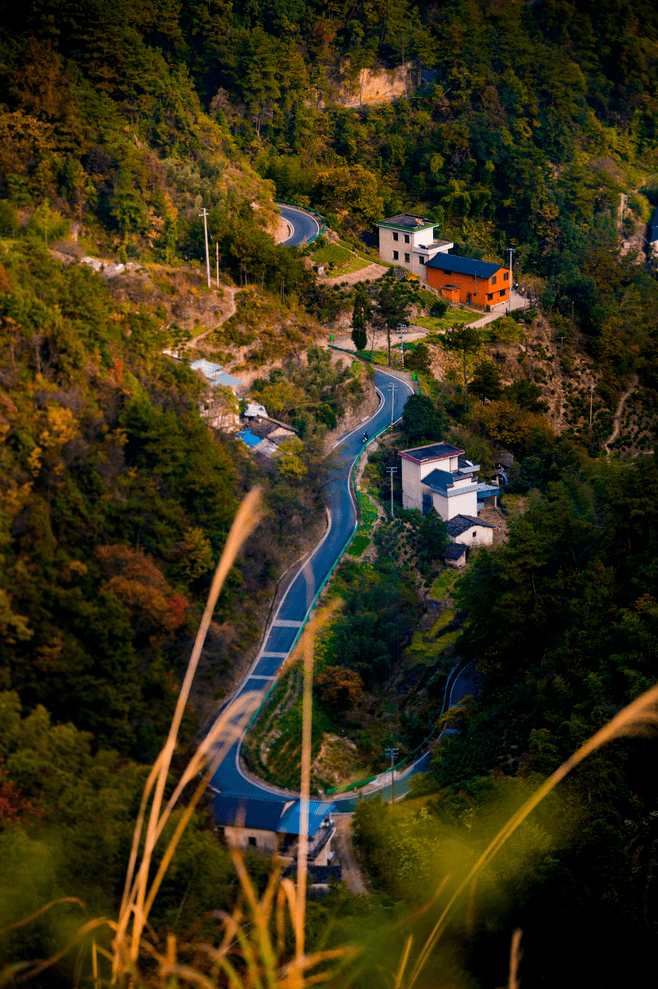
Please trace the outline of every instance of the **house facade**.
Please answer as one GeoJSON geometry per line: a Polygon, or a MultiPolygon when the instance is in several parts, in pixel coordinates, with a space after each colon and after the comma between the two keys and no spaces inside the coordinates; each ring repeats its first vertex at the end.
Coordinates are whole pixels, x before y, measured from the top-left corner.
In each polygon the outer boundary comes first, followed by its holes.
{"type": "MultiPolygon", "coordinates": [[[[227,844],[230,848],[246,850],[258,848],[267,854],[275,855],[289,863],[297,856],[299,837],[302,832],[300,800],[274,797],[270,799],[255,799],[229,793],[220,793],[213,799],[214,822],[223,832],[227,844]]],[[[334,855],[331,845],[335,832],[331,814],[335,804],[310,800],[307,829],[308,845],[308,862],[315,866],[322,867],[330,865],[334,855]]]]}
{"type": "Polygon", "coordinates": [[[426,514],[433,506],[445,522],[460,513],[476,515],[477,511],[477,492],[478,484],[476,473],[480,467],[465,459],[463,450],[447,443],[437,443],[426,446],[401,451],[403,508],[418,510],[426,514]]]}
{"type": "Polygon", "coordinates": [[[385,263],[397,265],[418,276],[422,281],[427,282],[426,267],[429,262],[438,255],[443,255],[455,245],[451,242],[434,239],[434,222],[412,214],[399,214],[385,219],[379,223],[379,253],[385,263]]]}
{"type": "Polygon", "coordinates": [[[448,301],[479,306],[483,308],[495,306],[509,302],[509,270],[496,263],[479,261],[454,255],[439,254],[426,262],[426,280],[428,285],[438,291],[440,295],[448,301]]]}
{"type": "Polygon", "coordinates": [[[437,443],[401,451],[403,508],[420,510],[424,515],[433,507],[446,523],[458,515],[476,517],[488,498],[495,507],[499,488],[480,481],[477,475],[479,466],[466,458],[464,450],[447,443],[437,443]]]}
{"type": "MultiPolygon", "coordinates": [[[[460,515],[454,517],[446,523],[447,532],[452,544],[457,547],[476,548],[483,546],[489,546],[493,544],[493,536],[495,529],[493,525],[475,516],[460,515]]],[[[458,550],[452,552],[456,554],[458,550]]]]}

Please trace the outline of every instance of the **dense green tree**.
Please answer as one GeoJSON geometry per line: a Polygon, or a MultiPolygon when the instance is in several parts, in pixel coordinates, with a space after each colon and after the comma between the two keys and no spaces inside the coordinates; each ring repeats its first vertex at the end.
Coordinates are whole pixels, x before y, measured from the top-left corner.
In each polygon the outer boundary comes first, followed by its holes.
{"type": "Polygon", "coordinates": [[[439,412],[429,396],[419,394],[410,396],[405,404],[403,412],[402,427],[410,443],[417,444],[424,440],[433,441],[442,439],[445,423],[443,415],[439,412]]]}
{"type": "Polygon", "coordinates": [[[468,389],[468,381],[467,362],[468,356],[476,352],[481,344],[480,336],[477,329],[460,324],[445,333],[442,341],[445,347],[456,350],[461,356],[463,364],[463,374],[464,408],[466,409],[468,389]]]}
{"type": "Polygon", "coordinates": [[[352,339],[357,350],[364,350],[367,343],[367,328],[372,312],[372,306],[368,295],[363,285],[360,283],[356,285],[352,316],[352,339]]]}
{"type": "Polygon", "coordinates": [[[476,366],[475,371],[471,383],[471,391],[480,397],[483,404],[487,398],[492,400],[499,398],[503,391],[502,384],[501,373],[490,360],[482,360],[476,366]]]}

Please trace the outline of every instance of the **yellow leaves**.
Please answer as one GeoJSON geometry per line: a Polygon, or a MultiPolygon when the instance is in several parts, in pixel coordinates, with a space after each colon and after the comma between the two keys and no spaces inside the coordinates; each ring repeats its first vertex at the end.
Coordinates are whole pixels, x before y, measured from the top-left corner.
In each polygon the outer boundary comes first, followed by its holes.
{"type": "Polygon", "coordinates": [[[32,637],[33,632],[27,624],[27,619],[23,616],[17,614],[12,611],[9,597],[6,591],[0,588],[0,634],[9,645],[17,640],[27,640],[32,637]]]}
{"type": "Polygon", "coordinates": [[[302,442],[297,437],[293,437],[284,441],[279,447],[279,456],[278,465],[280,473],[285,477],[294,478],[301,478],[307,473],[308,469],[299,456],[303,448],[302,442]]]}
{"type": "Polygon", "coordinates": [[[76,573],[82,576],[87,573],[87,566],[80,561],[74,560],[69,563],[69,572],[76,573]]]}
{"type": "Polygon", "coordinates": [[[53,135],[52,127],[19,110],[9,112],[0,107],[0,172],[7,177],[11,175],[22,175],[30,167],[30,185],[43,188],[49,176],[51,164],[55,162],[53,135]]]}
{"type": "Polygon", "coordinates": [[[41,469],[42,464],[41,461],[42,448],[38,446],[35,446],[27,458],[29,468],[34,477],[37,477],[41,469]]]}
{"type": "Polygon", "coordinates": [[[505,444],[521,446],[527,443],[535,430],[545,430],[549,428],[548,423],[544,416],[524,410],[511,401],[503,400],[493,402],[481,409],[479,413],[479,417],[486,431],[491,438],[505,444]]]}
{"type": "Polygon", "coordinates": [[[5,488],[1,495],[0,502],[5,512],[12,518],[27,504],[32,488],[32,482],[28,482],[22,486],[15,485],[5,488]]]}
{"type": "Polygon", "coordinates": [[[198,528],[190,528],[184,532],[184,541],[177,546],[177,550],[181,554],[180,571],[190,580],[194,580],[213,567],[214,562],[211,543],[205,536],[202,530],[198,528]]]}
{"type": "Polygon", "coordinates": [[[71,410],[57,406],[50,406],[47,411],[47,428],[39,435],[39,442],[44,450],[51,451],[58,451],[68,442],[78,435],[78,425],[71,410]]]}

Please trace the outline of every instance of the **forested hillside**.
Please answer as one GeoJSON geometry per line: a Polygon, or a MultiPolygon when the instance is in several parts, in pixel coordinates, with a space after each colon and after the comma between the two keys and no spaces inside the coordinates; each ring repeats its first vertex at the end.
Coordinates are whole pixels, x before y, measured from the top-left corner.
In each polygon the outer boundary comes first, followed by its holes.
{"type": "MultiPolygon", "coordinates": [[[[372,457],[363,479],[362,528],[328,595],[340,602],[318,639],[312,784],[326,787],[341,775],[381,768],[384,746],[396,744],[406,756],[430,736],[433,760],[407,800],[392,808],[365,802],[356,813],[356,836],[372,894],[368,903],[336,890],[307,919],[310,944],[377,943],[352,985],[381,985],[433,923],[424,909],[445,876],[460,875],[501,819],[586,738],[657,679],[658,284],[646,226],[658,201],[658,8],[646,0],[451,0],[441,3],[341,0],[153,0],[0,2],[0,704],[0,965],[52,955],[80,925],[80,907],[69,902],[27,928],[2,929],[61,895],[84,899],[83,917],[117,913],[141,785],[163,741],[211,578],[239,500],[256,483],[263,484],[264,522],[235,563],[214,614],[200,669],[198,694],[185,713],[174,770],[237,676],[258,639],[278,577],[322,531],[325,486],[332,475],[324,440],[374,397],[371,368],[354,360],[339,366],[322,339],[358,324],[365,337],[415,318],[429,335],[405,355],[423,385],[397,432],[372,457]],[[378,219],[404,210],[426,215],[460,255],[504,262],[513,248],[514,279],[535,307],[479,330],[467,331],[428,293],[388,275],[358,287],[313,273],[311,262],[347,257],[351,274],[373,259],[378,219]],[[446,536],[441,520],[398,511],[387,519],[390,463],[398,448],[442,439],[459,444],[489,472],[503,450],[509,461],[504,544],[473,556],[458,580],[439,562],[446,536]],[[251,395],[298,432],[275,463],[256,460],[227,429],[210,429],[202,416],[203,386],[188,360],[203,355],[250,379],[251,395]],[[299,251],[274,244],[281,231],[275,196],[322,212],[334,240],[299,251]],[[448,674],[456,661],[476,665],[485,678],[478,698],[441,717],[448,674]],[[345,93],[357,99],[365,68],[375,77],[399,67],[406,83],[401,98],[346,109],[345,93]],[[215,285],[206,285],[203,207],[207,212],[215,285]],[[135,264],[111,281],[105,263],[135,264]]],[[[655,741],[619,740],[583,765],[529,824],[471,896],[417,985],[503,985],[513,928],[524,928],[525,985],[653,985],[657,865],[655,741]]],[[[158,936],[197,936],[196,920],[239,901],[231,864],[202,811],[194,816],[150,918],[158,936]]],[[[301,679],[294,665],[278,687],[288,706],[284,725],[260,721],[248,755],[257,771],[294,787],[300,759],[301,679]]],[[[71,986],[77,976],[66,961],[38,984],[71,986]]],[[[254,856],[248,865],[263,890],[268,863],[254,856]]]]}

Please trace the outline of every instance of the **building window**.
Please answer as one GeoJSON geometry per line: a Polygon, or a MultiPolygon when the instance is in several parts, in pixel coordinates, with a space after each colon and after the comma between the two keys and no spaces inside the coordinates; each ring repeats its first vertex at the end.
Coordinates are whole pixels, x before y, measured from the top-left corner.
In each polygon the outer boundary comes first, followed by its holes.
{"type": "Polygon", "coordinates": [[[393,253],[393,259],[398,261],[399,255],[398,251],[394,250],[393,253]]]}
{"type": "Polygon", "coordinates": [[[256,837],[252,836],[249,836],[248,841],[249,845],[256,848],[257,844],[256,837]]]}
{"type": "Polygon", "coordinates": [[[503,280],[505,281],[509,280],[509,272],[505,272],[503,276],[503,280]]]}
{"type": "Polygon", "coordinates": [[[505,289],[503,289],[499,291],[499,295],[500,297],[504,297],[505,293],[505,289]]]}
{"type": "Polygon", "coordinates": [[[446,275],[450,275],[452,273],[449,271],[444,269],[443,268],[442,273],[446,275]]]}
{"type": "Polygon", "coordinates": [[[397,232],[393,232],[393,239],[396,243],[397,242],[399,238],[397,232]]]}
{"type": "Polygon", "coordinates": [[[495,285],[497,281],[497,277],[495,274],[491,279],[491,285],[495,285]]]}
{"type": "Polygon", "coordinates": [[[410,262],[410,255],[407,253],[405,253],[404,258],[405,258],[405,262],[408,263],[410,262]]]}
{"type": "Polygon", "coordinates": [[[419,255],[419,263],[423,265],[425,264],[425,257],[421,255],[420,257],[419,255]]]}
{"type": "Polygon", "coordinates": [[[405,244],[408,244],[410,241],[409,235],[405,235],[405,239],[404,240],[405,244]]]}
{"type": "Polygon", "coordinates": [[[493,293],[488,293],[487,295],[487,299],[490,301],[493,300],[493,293]]]}
{"type": "Polygon", "coordinates": [[[472,534],[472,538],[476,538],[476,531],[473,531],[472,534]]]}

